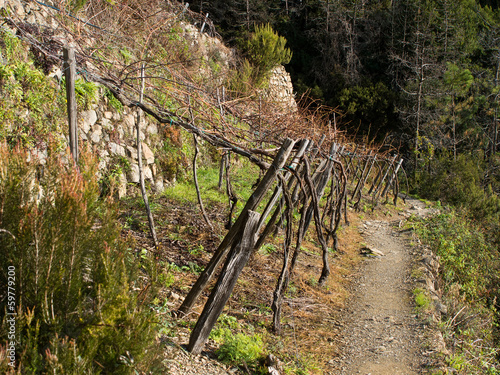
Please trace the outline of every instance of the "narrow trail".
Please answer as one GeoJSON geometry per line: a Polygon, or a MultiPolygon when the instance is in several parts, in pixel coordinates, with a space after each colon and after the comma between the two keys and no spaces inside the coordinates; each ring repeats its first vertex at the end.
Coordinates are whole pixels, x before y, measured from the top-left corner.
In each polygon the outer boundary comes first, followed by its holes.
{"type": "MultiPolygon", "coordinates": [[[[409,375],[420,374],[424,359],[421,354],[423,331],[416,318],[412,294],[413,284],[411,279],[412,251],[407,235],[399,231],[398,222],[376,221],[368,221],[363,223],[360,229],[368,247],[380,251],[383,255],[368,257],[360,269],[352,288],[352,297],[347,303],[344,313],[343,330],[341,334],[342,347],[336,373],[344,375],[358,374],[383,375],[409,375]]],[[[422,202],[412,200],[409,212],[420,215],[426,213],[422,202]]]]}

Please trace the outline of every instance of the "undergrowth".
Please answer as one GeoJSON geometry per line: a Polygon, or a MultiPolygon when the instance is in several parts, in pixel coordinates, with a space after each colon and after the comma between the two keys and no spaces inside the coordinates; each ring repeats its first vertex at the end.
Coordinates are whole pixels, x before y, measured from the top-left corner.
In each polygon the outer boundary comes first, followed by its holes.
{"type": "MultiPolygon", "coordinates": [[[[17,147],[12,149],[2,142],[0,149],[0,228],[9,232],[0,233],[0,284],[7,285],[7,270],[15,269],[15,307],[16,319],[16,373],[128,374],[154,367],[157,351],[154,347],[156,332],[155,320],[143,304],[149,297],[148,290],[154,270],[152,263],[141,257],[136,256],[130,242],[122,240],[116,218],[116,206],[112,199],[101,199],[96,176],[97,160],[88,150],[81,153],[79,166],[66,162],[71,157],[50,146],[46,164],[41,168],[34,160],[27,162],[27,151],[17,147]]],[[[8,307],[4,287],[0,300],[0,353],[4,354],[8,331],[6,322],[8,307]]],[[[7,373],[7,358],[1,354],[0,370],[7,373]]]]}
{"type": "MultiPolygon", "coordinates": [[[[433,250],[440,259],[441,269],[441,276],[444,282],[444,294],[443,299],[449,310],[439,325],[452,353],[447,359],[448,364],[458,374],[499,374],[500,368],[497,357],[499,353],[498,346],[499,342],[495,337],[496,322],[498,315],[495,306],[499,294],[498,283],[499,258],[496,246],[487,240],[482,227],[472,221],[462,212],[449,209],[446,212],[426,219],[416,220],[416,231],[420,239],[433,250]]],[[[420,297],[421,305],[425,304],[424,298],[420,297]]]]}

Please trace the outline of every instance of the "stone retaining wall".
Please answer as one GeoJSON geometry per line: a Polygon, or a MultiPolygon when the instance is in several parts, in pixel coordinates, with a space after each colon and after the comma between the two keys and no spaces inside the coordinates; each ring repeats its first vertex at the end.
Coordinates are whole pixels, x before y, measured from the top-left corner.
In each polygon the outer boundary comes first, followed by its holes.
{"type": "MultiPolygon", "coordinates": [[[[128,166],[118,178],[120,182],[120,187],[118,193],[121,198],[126,194],[128,183],[135,183],[139,181],[135,127],[136,111],[129,108],[124,108],[119,111],[110,106],[106,97],[104,87],[99,87],[99,102],[88,109],[78,113],[80,148],[86,143],[91,145],[98,155],[100,160],[99,167],[103,174],[112,169],[119,162],[128,166]]],[[[167,180],[160,170],[156,155],[166,137],[156,123],[145,119],[141,125],[141,130],[140,138],[142,143],[144,174],[145,178],[157,192],[163,191],[165,185],[172,182],[167,180]]],[[[0,0],[0,9],[5,8],[17,19],[27,23],[57,29],[57,24],[52,16],[57,11],[48,7],[43,6],[33,1],[17,0],[0,0]]],[[[207,60],[214,54],[214,50],[218,50],[218,56],[229,67],[229,60],[234,58],[230,50],[218,39],[202,34],[192,25],[184,25],[184,36],[191,46],[195,46],[207,60]]],[[[274,69],[266,96],[288,110],[297,110],[290,77],[282,66],[274,69]]],[[[56,79],[61,79],[61,67],[57,67],[49,74],[56,79]]],[[[33,152],[43,163],[47,152],[41,149],[33,152]]],[[[60,38],[62,42],[69,43],[71,37],[61,34],[60,38]]],[[[46,4],[53,5],[51,1],[47,0],[46,4]]]]}

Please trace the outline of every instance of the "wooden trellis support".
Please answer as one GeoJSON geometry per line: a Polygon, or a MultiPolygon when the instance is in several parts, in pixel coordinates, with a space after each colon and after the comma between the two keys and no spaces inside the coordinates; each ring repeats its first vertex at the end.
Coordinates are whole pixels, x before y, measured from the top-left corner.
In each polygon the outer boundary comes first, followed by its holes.
{"type": "Polygon", "coordinates": [[[259,221],[261,215],[256,212],[248,210],[245,215],[245,224],[241,226],[237,234],[238,240],[234,242],[218,280],[191,334],[188,346],[188,350],[195,355],[200,353],[212,329],[229,298],[233,290],[238,278],[249,259],[253,249],[255,241],[255,236],[259,221]]]}
{"type": "Polygon", "coordinates": [[[377,168],[377,173],[374,179],[373,178],[372,184],[367,194],[367,195],[371,195],[374,189],[377,187],[379,180],[381,177],[383,173],[383,172],[382,168],[381,168],[378,160],[375,160],[375,164],[377,168]]]}
{"type": "Polygon", "coordinates": [[[384,181],[387,177],[396,159],[397,155],[394,155],[390,160],[387,165],[386,171],[385,172],[373,194],[373,199],[376,200],[377,200],[378,196],[378,194],[383,185],[384,181]]]}
{"type": "Polygon", "coordinates": [[[76,75],[76,66],[75,51],[73,46],[63,47],[63,60],[64,58],[63,70],[65,78],[66,86],[67,109],[69,129],[69,139],[70,151],[75,162],[78,162],[78,137],[77,114],[77,105],[75,89],[76,75]]]}
{"type": "MultiPolygon", "coordinates": [[[[278,184],[274,191],[273,195],[267,204],[261,216],[257,232],[258,233],[264,224],[266,219],[282,194],[283,188],[282,184],[278,184]]],[[[309,140],[302,140],[300,144],[299,149],[295,155],[292,162],[288,168],[294,169],[296,168],[301,158],[304,154],[308,147],[310,142],[309,140]]],[[[291,174],[289,170],[285,172],[283,177],[285,182],[290,178],[291,174]]]]}
{"type": "MultiPolygon", "coordinates": [[[[322,169],[320,174],[318,175],[314,173],[311,179],[315,187],[315,191],[318,202],[322,197],[326,187],[331,176],[333,165],[333,159],[335,158],[337,150],[337,144],[332,144],[329,155],[329,157],[323,160],[325,162],[322,169]]],[[[310,224],[314,212],[314,208],[312,204],[307,209],[304,229],[304,233],[306,232],[310,224]]],[[[304,204],[306,204],[307,197],[304,201],[304,204]]]]}
{"type": "Polygon", "coordinates": [[[348,160],[347,165],[345,168],[346,174],[349,175],[349,173],[353,165],[353,161],[354,159],[359,146],[357,143],[354,150],[352,153],[348,152],[347,154],[349,158],[349,162],[348,160]]]}
{"type": "Polygon", "coordinates": [[[273,183],[276,179],[277,175],[284,166],[293,148],[295,142],[287,138],[283,143],[274,160],[254,192],[248,200],[240,215],[219,246],[210,261],[193,286],[180,307],[178,312],[181,314],[187,314],[191,309],[198,298],[210,281],[215,271],[224,259],[236,240],[246,220],[248,212],[256,209],[273,183]]]}
{"type": "MultiPolygon", "coordinates": [[[[358,199],[354,206],[356,210],[357,208],[358,210],[361,199],[361,193],[362,189],[366,183],[366,181],[372,170],[374,165],[375,164],[377,159],[377,155],[373,155],[375,156],[367,161],[367,165],[369,162],[369,167],[367,172],[361,178],[359,182],[359,188],[356,189],[355,192],[352,197],[354,199],[356,195],[358,195],[358,199]]],[[[371,151],[370,154],[371,156],[371,151]]]]}
{"type": "Polygon", "coordinates": [[[402,157],[399,162],[397,164],[395,168],[393,173],[387,183],[383,191],[382,192],[381,196],[385,196],[388,191],[388,190],[392,184],[397,175],[398,172],[403,162],[403,161],[402,157]]]}
{"type": "Polygon", "coordinates": [[[357,195],[362,189],[365,183],[365,176],[369,175],[370,171],[371,171],[371,167],[373,164],[373,158],[371,157],[372,153],[371,149],[370,151],[366,158],[367,159],[362,171],[361,175],[353,192],[351,199],[354,199],[357,195]],[[370,166],[370,167],[369,171],[368,166],[370,166]],[[368,170],[368,174],[366,172],[368,170]]]}

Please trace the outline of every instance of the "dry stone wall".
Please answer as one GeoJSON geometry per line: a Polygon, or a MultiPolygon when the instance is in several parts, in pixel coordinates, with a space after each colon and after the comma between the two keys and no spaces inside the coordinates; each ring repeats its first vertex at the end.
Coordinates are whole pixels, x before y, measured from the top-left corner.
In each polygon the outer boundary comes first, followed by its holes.
{"type": "Polygon", "coordinates": [[[268,86],[264,93],[267,98],[276,104],[284,111],[288,111],[297,112],[297,104],[295,100],[293,85],[289,74],[283,66],[279,65],[272,70],[268,86]]]}
{"type": "MultiPolygon", "coordinates": [[[[85,110],[80,110],[78,114],[79,140],[79,146],[90,145],[99,157],[99,168],[102,175],[120,165],[126,166],[118,177],[120,184],[118,194],[121,198],[126,194],[129,183],[138,183],[139,179],[135,124],[136,118],[136,111],[129,108],[118,110],[110,106],[106,97],[104,88],[100,86],[98,103],[85,110]]],[[[141,130],[140,137],[142,144],[143,155],[144,177],[157,192],[163,191],[164,187],[172,182],[165,177],[160,169],[157,154],[162,146],[165,136],[160,127],[153,121],[143,117],[143,121],[140,125],[141,130]]],[[[57,24],[52,16],[58,11],[33,1],[17,0],[0,0],[0,9],[4,8],[17,20],[40,27],[47,27],[57,30],[57,24]]],[[[197,28],[192,25],[182,24],[184,30],[183,36],[191,47],[196,49],[207,62],[211,56],[217,55],[219,60],[223,62],[226,68],[230,66],[235,54],[218,39],[199,32],[197,28]]],[[[290,77],[283,67],[279,66],[273,70],[269,85],[263,95],[278,104],[284,109],[296,111],[297,107],[294,97],[293,88],[290,77]]],[[[46,157],[46,150],[41,148],[32,152],[43,164],[46,157]]],[[[60,81],[62,75],[61,68],[56,66],[49,75],[60,81]]],[[[63,43],[71,42],[70,38],[62,33],[58,38],[63,43]]],[[[55,4],[48,0],[44,2],[55,7],[55,4]]],[[[68,144],[68,136],[63,136],[68,144]]]]}
{"type": "MultiPolygon", "coordinates": [[[[136,111],[125,107],[121,111],[108,107],[104,99],[100,104],[95,105],[90,109],[80,112],[78,118],[79,136],[82,142],[90,145],[98,153],[100,161],[99,169],[104,173],[117,165],[124,166],[123,173],[118,176],[120,184],[118,193],[120,197],[126,194],[127,183],[139,183],[139,175],[136,128],[136,111]]],[[[165,184],[171,183],[162,174],[155,156],[155,151],[161,148],[164,138],[161,134],[161,130],[156,123],[143,118],[140,128],[141,129],[139,137],[142,145],[142,155],[144,178],[153,186],[155,191],[159,192],[163,191],[165,184]]]]}

